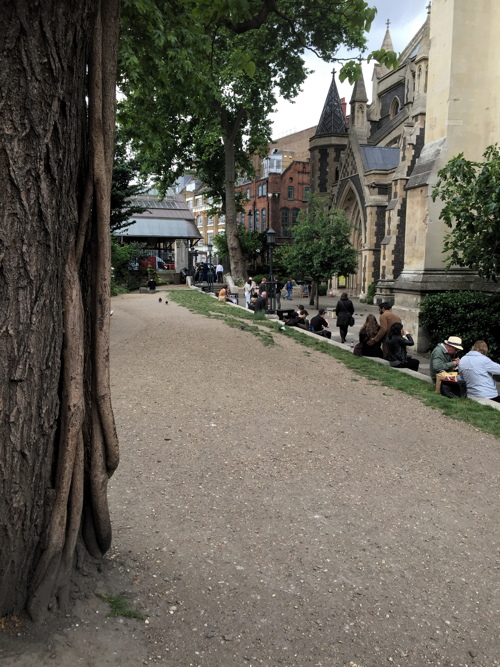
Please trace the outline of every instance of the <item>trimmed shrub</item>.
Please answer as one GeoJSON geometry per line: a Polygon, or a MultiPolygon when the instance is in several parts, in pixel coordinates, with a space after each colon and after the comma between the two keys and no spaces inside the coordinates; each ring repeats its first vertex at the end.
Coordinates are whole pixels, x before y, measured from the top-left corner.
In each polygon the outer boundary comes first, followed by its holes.
{"type": "Polygon", "coordinates": [[[373,283],[368,286],[366,299],[366,303],[371,304],[373,304],[376,291],[376,285],[377,284],[373,283]]]}
{"type": "Polygon", "coordinates": [[[427,297],[420,305],[420,321],[430,334],[432,347],[443,341],[451,334],[462,337],[465,352],[469,351],[476,340],[483,340],[489,345],[489,355],[495,362],[500,362],[500,294],[490,294],[474,291],[465,291],[461,292],[445,292],[427,297]]]}
{"type": "Polygon", "coordinates": [[[318,289],[319,295],[320,296],[326,296],[327,292],[327,285],[319,285],[318,289]]]}

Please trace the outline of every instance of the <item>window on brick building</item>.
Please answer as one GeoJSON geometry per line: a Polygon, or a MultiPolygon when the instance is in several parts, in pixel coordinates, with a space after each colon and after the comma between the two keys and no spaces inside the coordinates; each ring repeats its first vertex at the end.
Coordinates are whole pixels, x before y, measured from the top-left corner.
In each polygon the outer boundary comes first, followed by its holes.
{"type": "Polygon", "coordinates": [[[252,212],[249,212],[248,215],[248,229],[250,232],[253,231],[253,223],[252,212]]]}
{"type": "Polygon", "coordinates": [[[265,231],[266,229],[266,209],[262,209],[261,214],[261,231],[265,231]]]}
{"type": "Polygon", "coordinates": [[[257,232],[259,232],[259,210],[257,210],[255,211],[254,222],[254,230],[257,232]]]}
{"type": "Polygon", "coordinates": [[[249,201],[251,197],[251,192],[250,188],[247,188],[246,191],[246,197],[249,201]]]}
{"type": "Polygon", "coordinates": [[[280,212],[280,218],[281,236],[286,238],[290,238],[290,210],[287,208],[282,208],[280,212]]]}
{"type": "Polygon", "coordinates": [[[288,186],[288,200],[294,200],[294,186],[288,186]]]}
{"type": "Polygon", "coordinates": [[[305,187],[304,190],[304,201],[309,201],[310,191],[310,187],[305,187]]]}
{"type": "Polygon", "coordinates": [[[298,223],[298,216],[300,212],[300,209],[296,208],[295,208],[291,210],[291,235],[294,236],[294,228],[298,223]]]}

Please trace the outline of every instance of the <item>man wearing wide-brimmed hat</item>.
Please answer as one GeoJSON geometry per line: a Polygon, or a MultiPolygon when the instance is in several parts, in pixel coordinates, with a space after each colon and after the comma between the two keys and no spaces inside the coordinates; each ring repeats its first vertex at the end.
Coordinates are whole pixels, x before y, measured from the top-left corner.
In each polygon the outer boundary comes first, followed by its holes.
{"type": "Polygon", "coordinates": [[[442,343],[438,344],[431,354],[430,361],[430,371],[431,377],[434,382],[436,381],[436,374],[445,371],[445,372],[456,371],[459,361],[457,354],[457,352],[463,350],[462,341],[460,337],[456,336],[451,336],[442,343]]]}

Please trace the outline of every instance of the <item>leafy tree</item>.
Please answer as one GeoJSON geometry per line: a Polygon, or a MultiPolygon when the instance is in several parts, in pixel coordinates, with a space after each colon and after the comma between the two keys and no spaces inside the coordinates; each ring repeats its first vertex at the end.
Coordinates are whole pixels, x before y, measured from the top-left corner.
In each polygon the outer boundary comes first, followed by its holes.
{"type": "Polygon", "coordinates": [[[477,271],[480,276],[495,281],[500,273],[500,153],[498,144],[487,148],[484,154],[485,162],[476,162],[465,159],[463,154],[453,157],[438,174],[439,179],[432,193],[433,200],[440,199],[445,203],[439,217],[453,230],[445,236],[443,253],[449,253],[446,260],[447,268],[456,265],[477,271]]]}
{"type": "Polygon", "coordinates": [[[119,0],[86,0],[70,3],[22,0],[4,0],[2,7],[2,49],[0,55],[0,231],[2,262],[0,277],[0,425],[2,492],[0,499],[0,617],[25,609],[36,619],[49,607],[67,606],[77,544],[80,564],[89,555],[98,559],[110,546],[111,530],[106,491],[108,480],[118,465],[119,451],[111,404],[109,374],[110,250],[110,196],[114,141],[116,63],[119,21],[119,0]]]}
{"type": "Polygon", "coordinates": [[[131,224],[130,220],[135,214],[144,212],[147,208],[134,204],[131,198],[144,193],[146,188],[140,177],[140,165],[138,159],[129,155],[126,142],[117,136],[114,156],[111,191],[111,211],[110,224],[111,232],[115,233],[126,228],[131,224]]]}
{"type": "MultiPolygon", "coordinates": [[[[313,50],[325,60],[333,60],[340,45],[364,49],[364,31],[369,28],[376,12],[363,0],[317,0],[314,4],[295,0],[251,0],[239,3],[228,0],[211,2],[195,1],[189,5],[161,0],[142,0],[142,20],[128,11],[133,0],[125,0],[121,87],[126,96],[120,116],[144,162],[153,173],[161,175],[165,184],[186,167],[195,168],[218,184],[225,183],[222,196],[232,274],[235,279],[245,279],[246,271],[238,234],[234,188],[238,173],[251,154],[266,146],[270,138],[269,115],[276,103],[276,91],[289,100],[295,96],[308,73],[302,56],[307,48],[313,50]]],[[[360,72],[359,63],[347,67],[348,76],[354,76],[360,72]]],[[[379,58],[390,65],[391,55],[380,52],[379,58]]]]}
{"type": "Polygon", "coordinates": [[[139,243],[123,244],[122,246],[117,239],[111,236],[111,251],[112,273],[111,287],[112,295],[116,295],[122,287],[134,289],[138,286],[138,281],[136,276],[132,276],[130,270],[132,265],[139,265],[139,261],[143,255],[143,250],[139,243]]]}
{"type": "MultiPolygon", "coordinates": [[[[257,253],[263,250],[265,243],[264,238],[266,233],[250,232],[243,224],[238,224],[238,231],[243,257],[247,260],[254,259],[257,253]]],[[[228,257],[229,255],[228,240],[226,234],[222,233],[214,237],[213,242],[219,256],[222,257],[228,257]]]]}
{"type": "Polygon", "coordinates": [[[313,281],[313,292],[316,296],[316,307],[318,307],[319,294],[318,285],[320,281],[327,280],[333,275],[347,275],[355,273],[357,266],[357,259],[356,252],[350,240],[352,228],[343,211],[338,210],[328,211],[324,206],[324,202],[314,194],[310,199],[308,209],[299,214],[297,225],[293,229],[294,244],[281,247],[278,251],[279,259],[287,268],[288,273],[297,276],[310,276],[313,281]]]}

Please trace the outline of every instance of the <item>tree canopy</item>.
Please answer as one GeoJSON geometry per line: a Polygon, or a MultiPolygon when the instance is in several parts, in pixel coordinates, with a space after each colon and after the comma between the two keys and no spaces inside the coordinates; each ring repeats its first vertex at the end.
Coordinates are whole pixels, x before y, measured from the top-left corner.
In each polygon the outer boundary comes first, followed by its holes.
{"type": "Polygon", "coordinates": [[[293,235],[294,241],[292,245],[284,246],[279,250],[279,259],[287,268],[287,272],[297,276],[310,276],[316,285],[322,280],[328,280],[334,275],[349,275],[355,273],[357,268],[357,259],[356,252],[350,240],[352,227],[344,212],[339,210],[328,211],[319,197],[313,195],[310,199],[308,211],[300,212],[297,225],[293,229],[293,235]]]}
{"type": "Polygon", "coordinates": [[[138,160],[129,154],[126,143],[117,136],[115,148],[112,177],[110,206],[111,210],[110,221],[110,229],[113,234],[130,226],[130,218],[135,214],[144,212],[147,208],[135,204],[132,197],[142,194],[147,190],[140,178],[140,166],[138,160]]]}
{"type": "MultiPolygon", "coordinates": [[[[266,245],[265,236],[265,232],[260,233],[255,231],[251,232],[244,225],[238,224],[238,232],[243,255],[246,260],[254,259],[256,255],[262,251],[266,245]]],[[[213,242],[219,257],[229,257],[229,251],[226,233],[221,233],[214,237],[213,242]]]]}
{"type": "Polygon", "coordinates": [[[439,216],[452,231],[445,236],[443,253],[448,253],[446,263],[448,268],[455,265],[477,271],[480,276],[495,281],[500,274],[500,153],[498,144],[487,148],[484,154],[485,162],[476,162],[465,159],[463,153],[451,159],[438,174],[439,179],[432,193],[433,200],[440,199],[445,204],[439,216]]]}
{"type": "MultiPolygon", "coordinates": [[[[314,4],[295,0],[249,0],[239,3],[222,0],[211,3],[196,1],[191,3],[142,0],[138,17],[136,2],[126,0],[124,4],[120,86],[126,98],[121,106],[120,119],[129,133],[145,167],[166,185],[187,167],[196,169],[222,199],[222,208],[226,215],[226,230],[233,277],[241,280],[246,274],[238,234],[234,188],[238,173],[250,169],[248,156],[266,147],[270,138],[269,115],[275,105],[278,91],[286,100],[295,97],[308,73],[303,57],[308,48],[325,60],[332,61],[341,45],[363,50],[365,46],[364,32],[369,29],[376,12],[363,0],[317,0],[314,4]]],[[[357,75],[359,64],[345,68],[349,76],[357,75]]],[[[391,55],[379,53],[379,58],[391,65],[391,55]]]]}

